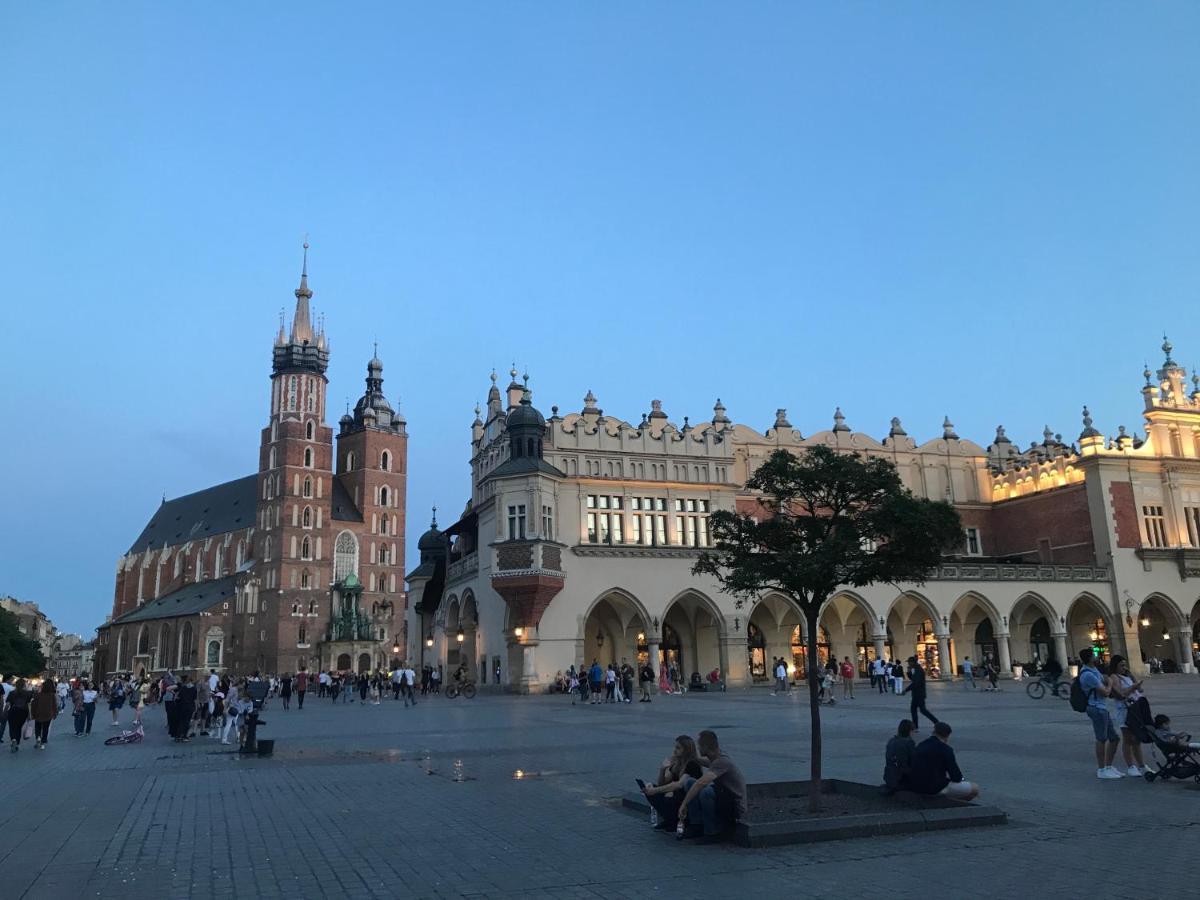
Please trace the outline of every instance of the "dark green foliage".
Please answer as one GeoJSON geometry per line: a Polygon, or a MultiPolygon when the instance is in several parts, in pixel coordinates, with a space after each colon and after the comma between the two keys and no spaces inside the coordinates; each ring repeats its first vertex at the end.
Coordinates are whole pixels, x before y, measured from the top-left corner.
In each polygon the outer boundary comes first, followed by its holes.
{"type": "Polygon", "coordinates": [[[39,674],[45,670],[46,662],[37,642],[19,632],[17,617],[4,610],[0,610],[0,673],[28,676],[39,674]]]}

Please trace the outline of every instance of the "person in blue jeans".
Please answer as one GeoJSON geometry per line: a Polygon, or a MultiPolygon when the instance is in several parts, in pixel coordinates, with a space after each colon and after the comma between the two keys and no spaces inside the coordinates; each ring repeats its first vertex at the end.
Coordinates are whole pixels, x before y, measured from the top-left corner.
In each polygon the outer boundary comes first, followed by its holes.
{"type": "Polygon", "coordinates": [[[704,730],[699,733],[697,742],[701,760],[707,767],[700,778],[684,778],[686,792],[681,802],[678,815],[680,823],[684,825],[682,837],[697,839],[697,843],[712,843],[720,840],[726,832],[731,831],[738,820],[746,816],[746,783],[743,775],[730,758],[721,752],[717,737],[712,730],[704,730]]]}
{"type": "Polygon", "coordinates": [[[1105,699],[1110,695],[1109,680],[1094,666],[1093,653],[1089,648],[1079,652],[1082,666],[1079,676],[1079,686],[1087,695],[1088,700],[1086,712],[1093,725],[1097,766],[1097,777],[1103,779],[1118,779],[1124,776],[1112,765],[1118,745],[1119,738],[1112,722],[1105,699]]]}

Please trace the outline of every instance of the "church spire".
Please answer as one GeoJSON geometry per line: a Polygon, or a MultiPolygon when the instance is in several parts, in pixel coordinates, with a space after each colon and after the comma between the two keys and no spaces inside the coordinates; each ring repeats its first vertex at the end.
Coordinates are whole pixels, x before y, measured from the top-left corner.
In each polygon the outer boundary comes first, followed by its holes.
{"type": "Polygon", "coordinates": [[[302,272],[299,286],[294,292],[297,302],[291,330],[291,342],[300,344],[313,343],[314,335],[310,315],[309,302],[313,294],[307,283],[307,253],[309,244],[306,238],[303,247],[303,255],[302,272]]]}

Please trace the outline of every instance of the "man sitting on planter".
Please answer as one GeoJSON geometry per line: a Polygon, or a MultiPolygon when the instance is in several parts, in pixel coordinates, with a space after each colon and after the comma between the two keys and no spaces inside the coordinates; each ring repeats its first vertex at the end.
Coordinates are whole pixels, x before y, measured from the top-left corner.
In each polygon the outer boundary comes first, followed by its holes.
{"type": "Polygon", "coordinates": [[[941,794],[954,799],[968,801],[978,797],[979,786],[963,780],[962,774],[956,762],[954,751],[949,745],[951,726],[942,720],[934,725],[934,735],[919,744],[914,752],[908,782],[908,788],[918,794],[932,795],[941,794]]]}
{"type": "Polygon", "coordinates": [[[719,841],[724,833],[732,830],[738,819],[746,816],[746,783],[743,775],[731,759],[720,751],[717,737],[712,730],[704,730],[698,734],[698,747],[700,755],[707,768],[699,779],[684,779],[687,790],[680,805],[679,820],[684,826],[683,837],[696,838],[700,844],[719,841]]]}

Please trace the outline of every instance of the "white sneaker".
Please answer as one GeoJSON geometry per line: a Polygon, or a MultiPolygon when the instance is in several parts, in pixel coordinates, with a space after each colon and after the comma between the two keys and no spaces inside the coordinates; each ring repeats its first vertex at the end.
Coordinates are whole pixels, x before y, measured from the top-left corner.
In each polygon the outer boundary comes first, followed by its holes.
{"type": "Polygon", "coordinates": [[[1139,777],[1143,775],[1143,771],[1136,765],[1131,765],[1128,769],[1126,774],[1131,777],[1139,777]]]}
{"type": "Polygon", "coordinates": [[[1097,770],[1097,777],[1101,779],[1118,779],[1122,777],[1116,770],[1111,767],[1104,767],[1097,770]]]}

